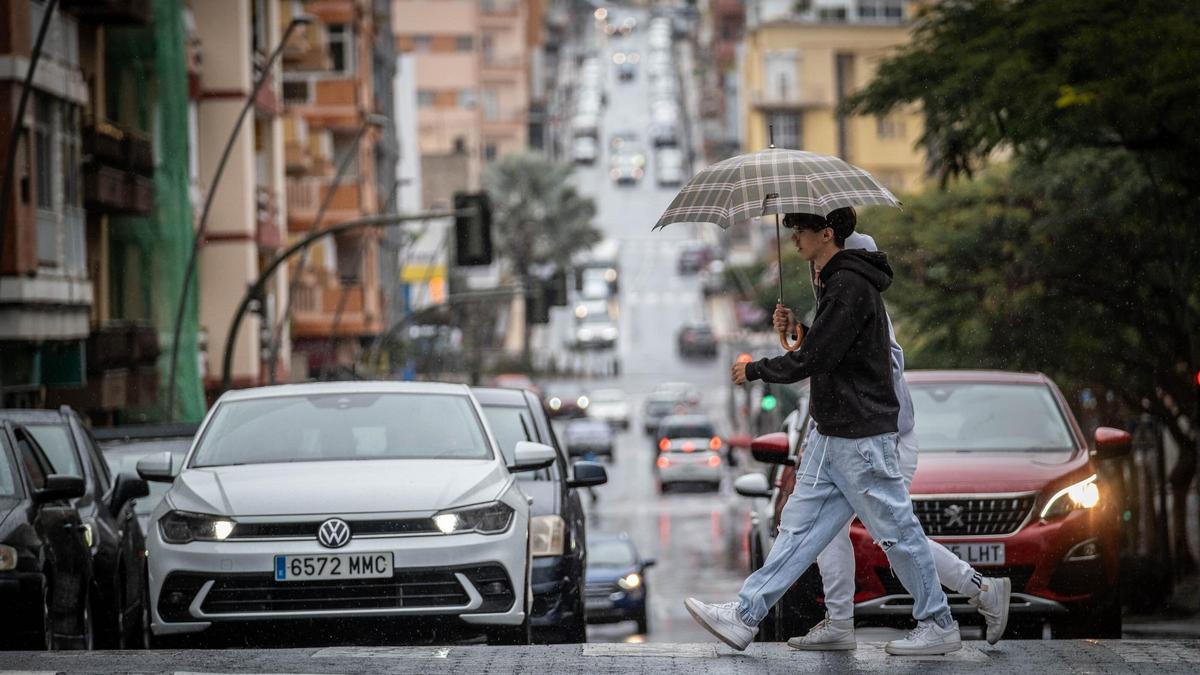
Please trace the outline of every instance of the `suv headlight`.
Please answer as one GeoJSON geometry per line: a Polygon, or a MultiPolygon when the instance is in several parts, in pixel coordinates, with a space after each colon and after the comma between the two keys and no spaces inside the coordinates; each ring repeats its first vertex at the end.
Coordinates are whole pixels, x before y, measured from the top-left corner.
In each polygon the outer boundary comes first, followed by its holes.
{"type": "Polygon", "coordinates": [[[531,518],[530,527],[531,553],[533,557],[558,556],[563,555],[565,539],[565,520],[557,515],[547,515],[531,518]]]}
{"type": "Polygon", "coordinates": [[[631,591],[641,587],[641,578],[640,574],[635,572],[618,579],[617,584],[623,589],[631,591]]]}
{"type": "Polygon", "coordinates": [[[1041,513],[1041,518],[1045,520],[1064,516],[1074,510],[1094,508],[1100,501],[1100,493],[1097,483],[1097,474],[1057,491],[1047,502],[1041,513]]]}
{"type": "Polygon", "coordinates": [[[434,524],[442,533],[447,535],[468,532],[474,532],[482,534],[498,534],[507,530],[512,520],[514,509],[502,502],[496,502],[491,504],[445,512],[438,514],[433,517],[434,524]]]}
{"type": "Polygon", "coordinates": [[[16,549],[7,545],[0,545],[0,571],[7,571],[15,569],[18,561],[18,557],[16,549]]]}
{"type": "Polygon", "coordinates": [[[194,541],[221,541],[229,537],[236,524],[231,520],[217,516],[180,511],[170,511],[158,521],[160,532],[164,541],[173,544],[184,544],[194,541]]]}

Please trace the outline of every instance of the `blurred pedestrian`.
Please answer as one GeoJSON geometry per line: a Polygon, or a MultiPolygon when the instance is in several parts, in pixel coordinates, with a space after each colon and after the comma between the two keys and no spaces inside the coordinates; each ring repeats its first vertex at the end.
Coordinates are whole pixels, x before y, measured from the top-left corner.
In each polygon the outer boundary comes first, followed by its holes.
{"type": "MultiPolygon", "coordinates": [[[[960,633],[938,580],[928,541],[915,515],[898,461],[898,419],[900,407],[892,381],[889,322],[880,294],[890,286],[893,274],[884,253],[842,249],[855,227],[854,211],[848,208],[835,210],[829,217],[792,213],[783,218],[798,252],[818,270],[820,299],[811,329],[800,333],[804,341],[796,351],[750,363],[734,363],[730,373],[735,384],[760,379],[769,382],[792,383],[811,378],[810,412],[816,424],[807,443],[814,450],[803,455],[796,486],[781,515],[778,537],[762,567],[745,580],[737,601],[711,605],[689,597],[684,603],[693,617],[711,633],[735,649],[744,650],[758,631],[757,627],[771,608],[857,513],[887,555],[894,571],[913,598],[912,612],[919,625],[903,639],[890,641],[884,648],[890,654],[938,655],[961,649],[960,633]]],[[[778,305],[773,318],[776,328],[793,329],[789,310],[778,305]]]]}

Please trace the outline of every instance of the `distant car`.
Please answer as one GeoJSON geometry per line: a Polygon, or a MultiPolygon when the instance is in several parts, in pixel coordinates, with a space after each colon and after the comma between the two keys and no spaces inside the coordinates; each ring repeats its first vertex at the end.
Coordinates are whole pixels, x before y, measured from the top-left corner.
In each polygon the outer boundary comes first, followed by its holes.
{"type": "MultiPolygon", "coordinates": [[[[180,423],[174,424],[133,425],[120,427],[98,428],[93,431],[113,475],[126,474],[136,475],[137,462],[143,457],[163,452],[170,452],[173,459],[173,468],[180,468],[198,429],[198,423],[180,423]]],[[[148,535],[148,527],[150,514],[167,490],[168,485],[160,482],[149,483],[149,495],[135,500],[133,508],[144,536],[148,535]]]]}
{"type": "Polygon", "coordinates": [[[593,533],[589,538],[586,592],[586,610],[588,623],[611,623],[629,620],[635,620],[639,634],[648,634],[648,596],[646,570],[657,563],[653,558],[642,558],[627,535],[618,535],[593,533]]]}
{"type": "Polygon", "coordinates": [[[540,398],[542,394],[541,388],[527,375],[522,373],[505,373],[494,376],[491,382],[491,386],[500,388],[511,389],[518,389],[532,392],[536,397],[540,398]]]}
{"type": "Polygon", "coordinates": [[[655,174],[657,183],[661,186],[677,186],[683,184],[687,178],[684,166],[684,160],[682,152],[675,148],[660,148],[655,154],[656,164],[655,174]]]}
{"type": "Polygon", "coordinates": [[[594,137],[588,136],[579,136],[574,139],[572,149],[572,155],[574,163],[589,165],[594,164],[598,156],[598,145],[594,137]]]}
{"type": "Polygon", "coordinates": [[[581,137],[596,137],[599,132],[600,119],[598,114],[592,113],[578,113],[572,120],[572,132],[577,139],[581,137]]]}
{"type": "Polygon", "coordinates": [[[578,304],[575,311],[576,323],[575,347],[581,349],[610,348],[614,346],[619,335],[619,331],[616,325],[613,309],[614,305],[608,300],[598,299],[588,299],[578,304]]]}
{"type": "Polygon", "coordinates": [[[531,392],[489,388],[473,388],[472,392],[482,407],[491,429],[508,461],[513,461],[516,444],[525,440],[553,446],[558,454],[557,462],[542,470],[517,474],[523,492],[534,499],[531,508],[531,546],[532,566],[531,579],[533,598],[531,622],[534,642],[587,642],[584,591],[587,543],[585,514],[576,488],[599,486],[608,480],[603,466],[587,462],[570,464],[538,399],[531,392]]]}
{"type": "Polygon", "coordinates": [[[618,185],[637,185],[644,176],[645,172],[643,166],[633,154],[618,153],[611,158],[609,172],[610,178],[618,185]]]}
{"type": "Polygon", "coordinates": [[[724,442],[717,434],[711,420],[702,415],[677,415],[664,418],[660,424],[656,468],[661,492],[666,492],[676,484],[685,483],[695,483],[706,484],[715,489],[720,485],[724,475],[723,465],[725,461],[723,457],[724,442]]]}
{"type": "Polygon", "coordinates": [[[617,66],[618,79],[622,81],[631,81],[635,79],[636,73],[636,66],[632,63],[628,61],[624,61],[617,66]]]}
{"type": "Polygon", "coordinates": [[[712,257],[711,252],[706,247],[696,246],[691,246],[680,251],[677,263],[677,269],[679,274],[684,275],[690,275],[698,273],[701,270],[711,261],[712,257]]]}
{"type": "Polygon", "coordinates": [[[569,421],[564,430],[564,438],[569,455],[586,457],[592,455],[602,455],[609,460],[613,459],[615,439],[610,425],[606,421],[587,419],[569,421]]]}
{"type": "Polygon", "coordinates": [[[702,292],[706,297],[719,294],[725,290],[725,282],[724,277],[725,269],[725,264],[720,260],[714,260],[700,273],[702,292]]]}
{"type": "Polygon", "coordinates": [[[615,427],[626,429],[630,426],[629,413],[629,404],[625,393],[618,389],[602,389],[591,392],[590,416],[596,419],[604,421],[615,427]]]}
{"type": "Polygon", "coordinates": [[[689,410],[693,410],[700,405],[702,398],[700,391],[693,384],[686,382],[664,382],[656,385],[655,392],[666,392],[674,394],[680,402],[689,410]]]}
{"type": "Polygon", "coordinates": [[[557,385],[550,388],[549,392],[544,397],[544,406],[550,418],[572,418],[585,417],[591,400],[586,393],[577,387],[557,385]]]}
{"type": "Polygon", "coordinates": [[[718,350],[718,343],[715,335],[710,325],[706,323],[690,323],[681,327],[677,334],[677,344],[680,355],[686,357],[693,357],[697,356],[713,358],[717,356],[718,350]]]}
{"type": "Polygon", "coordinates": [[[95,624],[91,613],[92,561],[82,519],[70,502],[83,496],[85,489],[83,477],[57,473],[31,433],[18,424],[0,420],[0,518],[0,609],[0,649],[47,650],[92,648],[95,624]]]}
{"type": "Polygon", "coordinates": [[[104,648],[142,649],[150,647],[149,610],[146,589],[146,557],[147,541],[135,517],[134,501],[149,494],[147,482],[133,473],[113,474],[89,429],[71,407],[63,406],[56,410],[0,410],[0,418],[22,425],[34,436],[56,473],[84,478],[85,493],[73,502],[91,539],[90,545],[93,561],[93,584],[90,600],[97,644],[104,648]]]}
{"type": "Polygon", "coordinates": [[[657,434],[661,420],[672,414],[681,414],[690,410],[690,406],[677,392],[663,391],[650,394],[645,401],[643,413],[643,427],[646,434],[651,435],[657,434]]]}

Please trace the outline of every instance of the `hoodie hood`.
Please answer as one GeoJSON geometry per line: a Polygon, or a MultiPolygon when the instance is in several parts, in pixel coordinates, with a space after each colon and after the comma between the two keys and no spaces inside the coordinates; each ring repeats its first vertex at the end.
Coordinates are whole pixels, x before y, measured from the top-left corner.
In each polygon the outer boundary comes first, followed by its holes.
{"type": "Polygon", "coordinates": [[[827,286],[833,275],[845,271],[853,272],[863,277],[879,291],[883,292],[891,285],[893,277],[893,271],[888,262],[886,253],[856,249],[844,249],[832,257],[829,262],[822,270],[820,276],[822,284],[827,286]]]}

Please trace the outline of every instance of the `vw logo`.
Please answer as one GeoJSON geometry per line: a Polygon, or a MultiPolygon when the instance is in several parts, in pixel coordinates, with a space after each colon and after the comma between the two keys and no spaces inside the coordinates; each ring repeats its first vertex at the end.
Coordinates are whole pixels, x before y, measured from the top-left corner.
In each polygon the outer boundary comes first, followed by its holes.
{"type": "Polygon", "coordinates": [[[960,505],[954,504],[945,508],[943,512],[946,519],[945,527],[963,527],[965,524],[963,518],[963,509],[960,505]]]}
{"type": "Polygon", "coordinates": [[[339,548],[344,546],[350,541],[351,535],[349,526],[345,521],[334,518],[325,521],[320,525],[317,536],[318,542],[323,546],[327,548],[339,548]]]}

